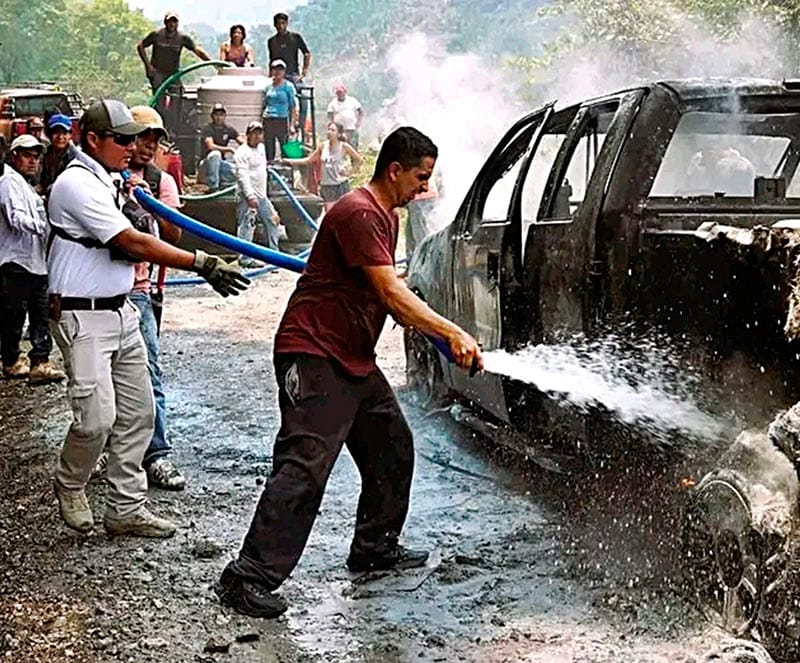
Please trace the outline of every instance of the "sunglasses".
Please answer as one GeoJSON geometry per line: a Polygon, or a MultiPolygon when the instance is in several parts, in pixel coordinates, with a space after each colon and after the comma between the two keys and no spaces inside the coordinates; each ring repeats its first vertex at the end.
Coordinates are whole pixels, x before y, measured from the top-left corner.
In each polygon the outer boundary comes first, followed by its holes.
{"type": "Polygon", "coordinates": [[[112,132],[105,132],[98,134],[101,138],[111,137],[116,145],[125,147],[133,144],[136,139],[136,135],[123,135],[112,132]]]}

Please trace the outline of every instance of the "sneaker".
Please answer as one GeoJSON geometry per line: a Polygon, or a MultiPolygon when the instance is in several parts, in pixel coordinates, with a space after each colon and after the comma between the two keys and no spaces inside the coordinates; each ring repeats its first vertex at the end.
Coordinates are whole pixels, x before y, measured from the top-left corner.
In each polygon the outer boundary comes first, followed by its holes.
{"type": "Polygon", "coordinates": [[[143,507],[129,517],[118,519],[105,516],[104,523],[107,533],[111,535],[127,535],[154,538],[168,538],[174,535],[176,531],[176,526],[168,520],[158,517],[143,507]]]}
{"type": "Polygon", "coordinates": [[[54,485],[55,493],[58,499],[60,514],[65,523],[71,528],[82,533],[87,533],[93,530],[94,526],[93,515],[84,490],[73,491],[65,489],[56,482],[54,485]]]}
{"type": "Polygon", "coordinates": [[[239,613],[253,617],[268,618],[275,618],[287,611],[287,605],[284,600],[259,583],[244,579],[232,571],[230,562],[223,571],[214,589],[222,604],[232,608],[239,613]]]}
{"type": "Polygon", "coordinates": [[[768,436],[773,445],[786,455],[796,468],[800,466],[800,403],[797,403],[788,410],[778,415],[769,426],[768,431],[768,436]]]}
{"type": "Polygon", "coordinates": [[[154,487],[166,490],[183,490],[185,486],[185,478],[172,462],[164,458],[156,460],[146,468],[149,487],[154,487]]]}
{"type": "Polygon", "coordinates": [[[44,384],[62,381],[66,378],[66,374],[62,371],[57,369],[49,362],[44,362],[35,365],[30,368],[28,379],[31,384],[44,384]]]}
{"type": "Polygon", "coordinates": [[[390,551],[383,553],[355,553],[351,552],[346,561],[347,568],[352,572],[363,572],[379,570],[414,568],[424,566],[429,556],[427,551],[414,550],[398,545],[390,551]]]}
{"type": "Polygon", "coordinates": [[[90,478],[92,480],[96,480],[104,478],[107,474],[108,464],[108,456],[107,452],[103,452],[97,461],[92,471],[90,478]]]}
{"type": "Polygon", "coordinates": [[[20,355],[15,363],[9,366],[3,365],[3,374],[8,378],[16,379],[27,378],[30,373],[30,364],[28,358],[22,355],[20,355]]]}

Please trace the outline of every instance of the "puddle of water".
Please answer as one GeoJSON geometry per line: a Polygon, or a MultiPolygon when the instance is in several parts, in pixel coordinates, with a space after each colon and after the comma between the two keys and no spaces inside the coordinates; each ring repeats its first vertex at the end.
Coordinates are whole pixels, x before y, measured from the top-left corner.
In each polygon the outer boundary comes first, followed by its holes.
{"type": "Polygon", "coordinates": [[[604,408],[623,423],[634,425],[661,440],[668,440],[671,433],[679,432],[694,439],[710,441],[719,439],[727,427],[727,422],[700,406],[701,380],[686,364],[671,344],[662,337],[650,336],[632,341],[628,335],[611,334],[589,340],[579,335],[563,343],[531,345],[511,353],[502,350],[488,351],[483,354],[486,370],[532,385],[585,411],[599,407],[604,408]]]}

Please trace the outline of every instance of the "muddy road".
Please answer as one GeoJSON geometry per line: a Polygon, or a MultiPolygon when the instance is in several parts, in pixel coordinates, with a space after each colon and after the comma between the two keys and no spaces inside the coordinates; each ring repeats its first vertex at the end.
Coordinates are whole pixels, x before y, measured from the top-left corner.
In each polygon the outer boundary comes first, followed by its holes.
{"type": "MultiPolygon", "coordinates": [[[[411,394],[400,392],[417,444],[417,465],[405,542],[435,551],[426,569],[358,577],[344,568],[359,489],[356,469],[345,452],[337,465],[303,559],[281,591],[291,607],[283,618],[268,622],[241,617],[220,606],[211,588],[227,560],[237,551],[270,466],[270,452],[278,421],[271,359],[272,337],[295,276],[281,273],[260,279],[246,295],[225,302],[206,288],[177,289],[168,295],[162,340],[170,436],[175,460],[188,476],[184,493],[150,492],[154,510],[181,524],[173,540],[108,539],[102,530],[87,538],[71,532],[60,523],[51,485],[53,466],[69,419],[63,385],[32,388],[25,383],[0,381],[0,661],[282,662],[531,661],[693,661],[724,636],[701,620],[679,582],[677,526],[681,499],[680,478],[693,468],[671,465],[654,468],[644,457],[619,468],[577,465],[567,474],[551,474],[518,457],[499,457],[445,413],[418,409],[411,394]]],[[[395,386],[402,387],[405,373],[401,330],[386,329],[379,348],[379,362],[395,386]]],[[[90,496],[96,514],[102,514],[104,485],[93,482],[90,496]]]]}

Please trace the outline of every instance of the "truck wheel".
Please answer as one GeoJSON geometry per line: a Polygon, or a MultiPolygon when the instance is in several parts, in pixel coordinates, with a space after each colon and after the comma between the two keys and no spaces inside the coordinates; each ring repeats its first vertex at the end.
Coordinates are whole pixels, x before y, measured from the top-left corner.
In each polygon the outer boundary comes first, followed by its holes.
{"type": "Polygon", "coordinates": [[[754,522],[748,482],[742,475],[732,470],[717,470],[705,476],[693,490],[683,526],[683,551],[696,598],[702,611],[712,623],[738,636],[749,637],[756,631],[768,574],[774,577],[774,569],[767,570],[769,560],[784,542],[774,539],[774,533],[766,534],[754,522]]]}

